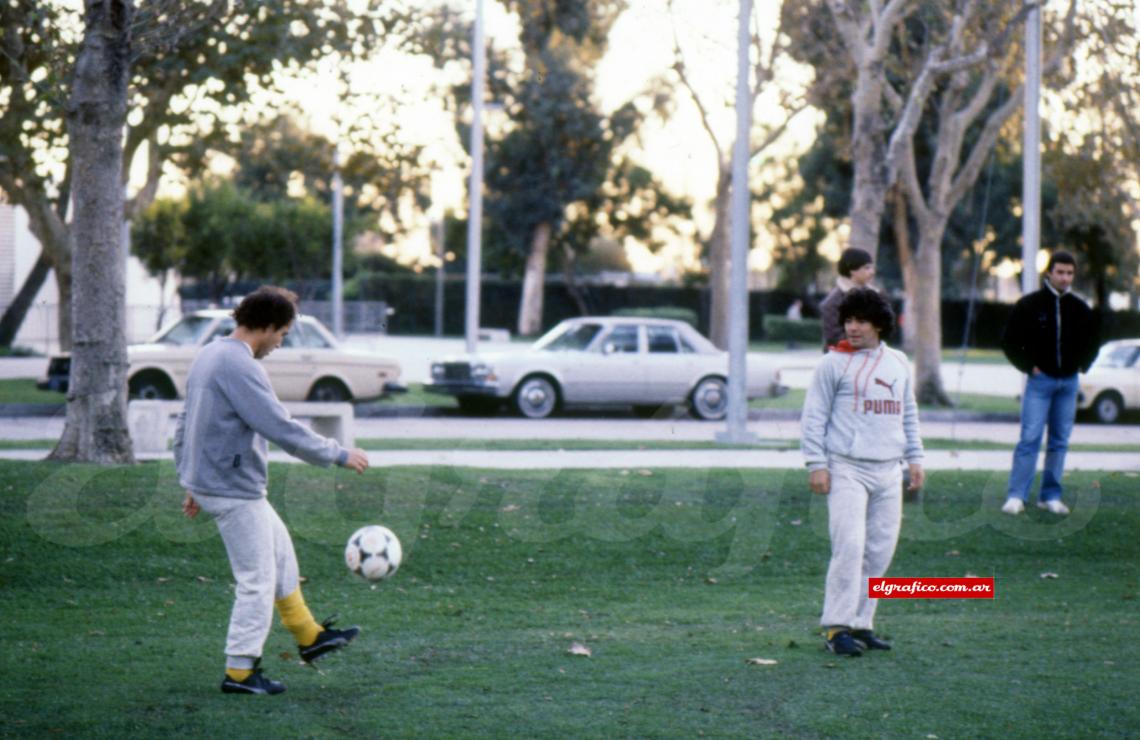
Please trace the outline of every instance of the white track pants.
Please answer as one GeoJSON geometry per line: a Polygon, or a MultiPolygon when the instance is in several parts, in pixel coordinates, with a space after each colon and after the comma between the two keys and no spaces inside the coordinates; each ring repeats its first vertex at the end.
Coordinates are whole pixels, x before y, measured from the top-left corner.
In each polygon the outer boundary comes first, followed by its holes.
{"type": "Polygon", "coordinates": [[[828,495],[829,529],[832,552],[826,579],[824,605],[820,625],[827,627],[848,627],[852,629],[872,629],[877,599],[867,598],[867,578],[884,576],[889,566],[897,543],[901,521],[902,495],[902,468],[898,461],[881,462],[832,457],[829,461],[830,491],[828,495]]]}
{"type": "Polygon", "coordinates": [[[235,600],[229,625],[226,647],[227,668],[252,668],[254,659],[259,658],[271,627],[275,600],[287,596],[299,587],[298,565],[291,538],[283,522],[266,498],[244,499],[194,495],[202,510],[214,517],[226,549],[236,585],[235,600]]]}

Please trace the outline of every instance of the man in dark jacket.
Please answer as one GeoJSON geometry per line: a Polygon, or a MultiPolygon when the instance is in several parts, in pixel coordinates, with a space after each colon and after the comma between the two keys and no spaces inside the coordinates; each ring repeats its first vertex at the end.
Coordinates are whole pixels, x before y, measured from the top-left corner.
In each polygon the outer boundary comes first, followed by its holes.
{"type": "Polygon", "coordinates": [[[1079,384],[1078,373],[1088,371],[1099,350],[1099,339],[1094,315],[1086,303],[1071,292],[1076,266],[1074,257],[1066,251],[1055,251],[1049,261],[1043,288],[1022,298],[1015,306],[1004,331],[1002,348],[1010,362],[1027,377],[1022,399],[1020,440],[1014,453],[1007,500],[1001,511],[1014,516],[1024,511],[1032,484],[1044,429],[1048,425],[1048,440],[1038,506],[1060,516],[1070,512],[1062,500],[1062,476],[1069,438],[1074,422],[1079,384]]]}
{"type": "Polygon", "coordinates": [[[852,247],[844,250],[840,257],[837,267],[839,274],[836,286],[819,305],[823,338],[823,351],[827,352],[829,347],[836,345],[845,338],[844,328],[839,316],[839,306],[850,289],[868,287],[875,274],[875,266],[871,254],[862,249],[852,247]]]}

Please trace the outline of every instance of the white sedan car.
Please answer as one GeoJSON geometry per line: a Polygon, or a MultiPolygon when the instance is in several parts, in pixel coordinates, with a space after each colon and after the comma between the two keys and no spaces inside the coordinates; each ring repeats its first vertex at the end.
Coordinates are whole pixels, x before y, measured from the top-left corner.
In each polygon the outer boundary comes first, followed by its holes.
{"type": "MultiPolygon", "coordinates": [[[[404,390],[398,382],[401,369],[396,359],[341,348],[328,330],[316,318],[301,315],[279,348],[262,360],[279,399],[283,401],[357,401],[373,399],[404,390]]],[[[224,310],[202,310],[188,314],[174,324],[162,330],[146,343],[128,346],[128,387],[131,398],[152,399],[185,398],[185,385],[190,366],[199,349],[209,342],[232,333],[236,325],[231,312],[224,310]]],[[[39,382],[39,388],[67,391],[71,357],[63,355],[51,358],[46,378],[39,382]]]]}
{"type": "Polygon", "coordinates": [[[1081,411],[1090,412],[1095,419],[1103,423],[1117,422],[1126,409],[1140,408],[1140,338],[1109,342],[1101,347],[1097,358],[1087,374],[1081,376],[1078,407],[1081,411]]]}
{"type": "MultiPolygon", "coordinates": [[[[545,418],[560,408],[578,405],[633,407],[640,415],[650,415],[663,406],[687,403],[696,417],[717,421],[726,415],[728,356],[686,323],[672,320],[613,317],[584,317],[563,321],[527,349],[442,359],[431,364],[431,377],[425,385],[426,391],[456,396],[462,411],[489,412],[508,400],[521,415],[531,418],[545,418]]],[[[747,361],[747,398],[775,396],[787,391],[780,383],[779,371],[755,356],[747,361]]]]}

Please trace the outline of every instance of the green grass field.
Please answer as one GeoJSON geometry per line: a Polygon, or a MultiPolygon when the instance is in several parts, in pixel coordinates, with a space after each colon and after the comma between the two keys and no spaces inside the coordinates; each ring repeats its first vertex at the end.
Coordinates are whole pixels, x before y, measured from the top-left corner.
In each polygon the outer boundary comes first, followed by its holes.
{"type": "Polygon", "coordinates": [[[280,697],[234,697],[218,693],[223,641],[232,595],[228,565],[210,521],[187,522],[177,512],[180,497],[169,462],[114,469],[0,461],[0,735],[142,737],[524,736],[961,737],[1127,736],[1140,728],[1137,594],[1140,590],[1140,507],[1135,476],[1080,474],[1067,479],[1073,516],[1059,521],[1036,510],[1014,520],[999,514],[1004,475],[934,472],[919,504],[908,504],[892,576],[995,576],[996,600],[889,600],[880,607],[877,629],[895,640],[895,651],[842,660],[823,651],[816,629],[828,548],[824,499],[806,493],[801,471],[652,471],[651,476],[582,471],[497,472],[447,468],[386,469],[362,475],[275,464],[269,494],[293,532],[309,603],[319,618],[335,611],[364,629],[356,644],[322,663],[320,672],[299,666],[287,633],[276,625],[264,652],[266,672],[290,687],[280,697]],[[348,574],[341,561],[344,540],[355,527],[376,521],[394,528],[406,547],[405,563],[393,580],[374,587],[348,574]],[[591,648],[592,658],[567,654],[573,641],[591,648]],[[750,665],[750,658],[776,660],[776,665],[750,665]]]}

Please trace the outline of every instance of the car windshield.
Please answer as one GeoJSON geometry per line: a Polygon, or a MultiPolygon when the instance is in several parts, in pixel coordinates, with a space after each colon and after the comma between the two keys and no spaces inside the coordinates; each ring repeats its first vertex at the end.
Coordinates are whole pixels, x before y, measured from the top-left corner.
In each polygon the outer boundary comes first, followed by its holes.
{"type": "Polygon", "coordinates": [[[192,315],[185,317],[167,329],[161,332],[151,341],[155,343],[182,346],[197,345],[215,320],[213,317],[192,315]]]}
{"type": "Polygon", "coordinates": [[[600,324],[586,323],[570,323],[559,325],[535,342],[532,349],[546,351],[580,351],[585,349],[597,335],[601,328],[600,324]]]}
{"type": "Polygon", "coordinates": [[[1099,366],[1109,368],[1127,368],[1133,365],[1140,350],[1140,346],[1132,345],[1122,345],[1113,348],[1107,352],[1102,352],[1096,363],[1099,366]]]}

